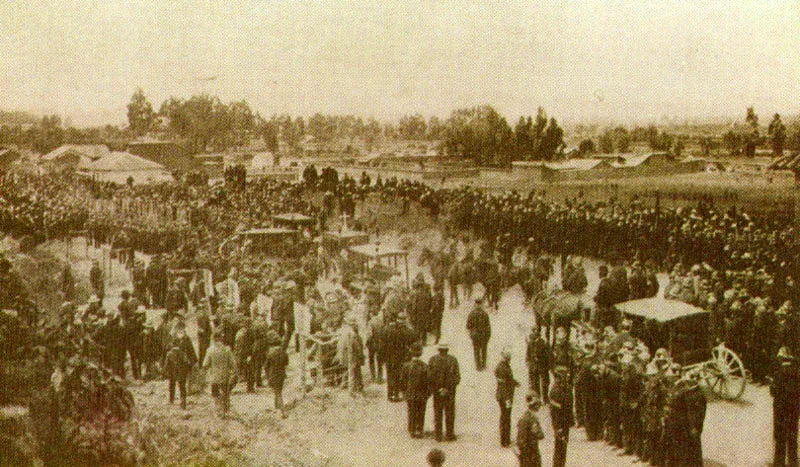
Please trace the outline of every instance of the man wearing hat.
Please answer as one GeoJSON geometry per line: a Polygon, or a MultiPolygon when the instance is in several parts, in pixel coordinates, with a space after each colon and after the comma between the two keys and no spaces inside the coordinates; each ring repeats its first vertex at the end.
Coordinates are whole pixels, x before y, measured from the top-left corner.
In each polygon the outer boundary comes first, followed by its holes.
{"type": "Polygon", "coordinates": [[[550,382],[549,374],[553,357],[550,347],[539,331],[538,326],[532,328],[528,339],[526,351],[526,361],[528,368],[529,388],[542,396],[544,403],[548,403],[548,394],[550,382]]]}
{"type": "Polygon", "coordinates": [[[430,394],[430,385],[428,373],[428,366],[420,358],[422,354],[422,346],[418,341],[411,345],[411,353],[412,359],[404,364],[403,369],[405,384],[405,394],[407,405],[407,410],[408,432],[412,438],[422,438],[424,430],[424,422],[427,400],[430,394]]]}
{"type": "Polygon", "coordinates": [[[798,419],[800,415],[800,374],[796,360],[787,347],[781,347],[777,355],[777,364],[773,373],[770,391],[773,398],[773,436],[775,443],[773,466],[778,467],[798,466],[797,450],[798,446],[798,419]]]}
{"type": "Polygon", "coordinates": [[[551,420],[555,438],[553,458],[553,467],[564,467],[566,463],[567,446],[569,438],[569,429],[573,426],[572,388],[569,382],[567,367],[559,365],[555,369],[555,382],[550,392],[550,406],[551,420]]]}
{"type": "Polygon", "coordinates": [[[93,260],[92,266],[90,270],[89,279],[93,294],[97,296],[101,304],[104,297],[105,291],[105,282],[104,273],[99,264],[98,260],[93,260]]]}
{"type": "Polygon", "coordinates": [[[216,407],[219,415],[225,417],[230,407],[230,393],[232,388],[236,381],[236,365],[234,355],[230,348],[223,343],[223,337],[221,333],[215,333],[213,343],[207,352],[203,367],[207,369],[208,380],[211,386],[211,392],[215,400],[216,407]]]}
{"type": "Polygon", "coordinates": [[[517,426],[517,437],[516,442],[518,451],[519,467],[541,467],[541,457],[539,449],[538,442],[544,438],[544,433],[537,417],[536,413],[542,404],[536,393],[531,392],[526,395],[526,399],[527,409],[519,420],[517,426]]]}
{"type": "Polygon", "coordinates": [[[496,368],[494,374],[497,381],[496,398],[500,407],[500,442],[502,447],[508,447],[511,443],[511,414],[515,389],[519,384],[515,379],[510,364],[511,354],[508,349],[504,349],[501,354],[501,359],[496,368]]]}
{"type": "Polygon", "coordinates": [[[486,355],[488,344],[491,334],[491,328],[490,319],[488,314],[482,305],[482,298],[476,298],[474,307],[468,316],[466,326],[472,341],[476,368],[477,371],[482,371],[486,365],[486,355]]]}
{"type": "Polygon", "coordinates": [[[282,344],[284,348],[288,348],[291,337],[295,330],[294,307],[294,295],[292,292],[293,286],[291,282],[287,280],[282,283],[281,290],[278,294],[278,296],[274,298],[271,309],[271,322],[279,322],[279,331],[282,336],[283,340],[282,344]]]}
{"type": "Polygon", "coordinates": [[[678,396],[680,402],[678,405],[686,411],[684,415],[686,422],[684,429],[684,444],[681,457],[683,462],[679,465],[690,467],[703,467],[703,462],[701,438],[702,434],[707,405],[706,397],[699,385],[700,374],[695,371],[686,374],[685,382],[678,396]]]}
{"type": "Polygon", "coordinates": [[[458,361],[455,357],[448,354],[449,347],[447,343],[441,342],[438,346],[439,353],[429,359],[429,371],[434,410],[435,432],[437,442],[442,440],[442,418],[444,414],[446,429],[446,440],[455,440],[454,431],[455,399],[457,386],[460,382],[460,373],[458,361]]]}
{"type": "Polygon", "coordinates": [[[424,345],[426,344],[427,330],[429,324],[432,301],[431,287],[425,281],[423,274],[420,272],[415,279],[412,286],[409,309],[412,326],[417,335],[417,339],[424,345]]]}

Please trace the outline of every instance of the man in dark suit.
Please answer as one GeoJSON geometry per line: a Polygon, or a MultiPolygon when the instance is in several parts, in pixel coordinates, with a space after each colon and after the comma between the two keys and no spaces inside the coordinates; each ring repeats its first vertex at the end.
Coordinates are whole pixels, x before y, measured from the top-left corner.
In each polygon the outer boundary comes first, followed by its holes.
{"type": "Polygon", "coordinates": [[[565,366],[557,366],[555,370],[555,382],[550,392],[550,402],[551,420],[555,438],[553,460],[553,467],[564,467],[566,463],[567,446],[569,437],[569,429],[573,425],[572,394],[572,389],[569,383],[568,370],[565,366]]]}
{"type": "Polygon", "coordinates": [[[507,350],[503,350],[501,360],[498,364],[494,372],[497,382],[496,398],[500,408],[500,442],[502,447],[508,447],[511,443],[511,414],[515,389],[519,384],[515,379],[510,365],[511,353],[507,350]]]}
{"type": "Polygon", "coordinates": [[[541,401],[536,393],[530,393],[526,396],[527,410],[519,420],[517,427],[517,438],[516,442],[518,451],[519,467],[541,467],[541,457],[538,444],[540,440],[544,439],[544,434],[538,419],[534,413],[542,406],[541,401]]]}
{"type": "Polygon", "coordinates": [[[775,449],[773,465],[777,467],[798,466],[797,448],[798,420],[800,416],[800,375],[796,360],[791,354],[787,347],[782,347],[779,351],[777,357],[777,365],[773,375],[770,390],[773,397],[773,435],[775,442],[775,449]]]}
{"type": "Polygon", "coordinates": [[[407,404],[408,426],[408,431],[412,438],[422,438],[424,429],[424,420],[427,400],[430,394],[430,388],[428,372],[428,367],[420,358],[422,354],[422,348],[421,343],[417,342],[412,345],[411,351],[412,359],[404,364],[405,395],[407,404]]]}
{"type": "Polygon", "coordinates": [[[546,404],[548,401],[548,394],[550,381],[549,374],[552,358],[552,352],[550,347],[541,335],[537,327],[533,327],[527,343],[526,356],[530,389],[538,393],[546,404]]]}
{"type": "Polygon", "coordinates": [[[475,306],[468,316],[466,327],[470,335],[473,346],[476,369],[478,371],[485,369],[486,363],[486,355],[488,343],[491,335],[491,328],[489,315],[482,306],[482,298],[475,299],[475,306]]]}
{"type": "Polygon", "coordinates": [[[454,423],[456,388],[460,381],[460,372],[458,362],[456,358],[448,354],[449,346],[445,342],[438,345],[439,354],[433,356],[429,362],[429,372],[434,409],[435,433],[437,441],[442,441],[442,418],[444,414],[446,429],[446,440],[450,441],[455,439],[454,432],[454,423]]]}

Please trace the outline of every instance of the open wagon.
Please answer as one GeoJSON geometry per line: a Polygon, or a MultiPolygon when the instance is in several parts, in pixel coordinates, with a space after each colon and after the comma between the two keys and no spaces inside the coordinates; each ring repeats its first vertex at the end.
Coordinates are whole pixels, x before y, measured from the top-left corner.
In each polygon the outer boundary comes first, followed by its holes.
{"type": "Polygon", "coordinates": [[[685,371],[698,372],[710,391],[725,400],[737,400],[743,393],[746,386],[746,371],[740,358],[722,343],[714,346],[709,339],[710,325],[710,313],[704,309],[679,301],[657,297],[628,301],[615,305],[616,310],[633,322],[632,335],[642,340],[650,349],[665,348],[669,350],[674,360],[682,365],[685,371]]]}

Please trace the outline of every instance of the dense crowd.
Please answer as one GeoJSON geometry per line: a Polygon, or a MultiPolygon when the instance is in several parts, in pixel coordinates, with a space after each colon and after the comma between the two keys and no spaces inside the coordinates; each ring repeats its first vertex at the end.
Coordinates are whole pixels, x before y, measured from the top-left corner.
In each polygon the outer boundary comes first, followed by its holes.
{"type": "MultiPolygon", "coordinates": [[[[427,364],[417,360],[430,332],[439,340],[445,303],[444,282],[434,275],[432,289],[421,275],[408,290],[398,283],[379,291],[369,282],[363,290],[342,287],[335,299],[323,296],[312,286],[325,267],[314,250],[298,259],[267,262],[258,257],[234,258],[221,252],[219,246],[237,230],[271,226],[274,214],[299,211],[319,220],[310,230],[323,231],[337,210],[354,217],[357,203],[373,196],[398,202],[405,213],[414,202],[433,216],[444,214],[444,226],[453,246],[464,231],[472,232],[487,254],[457,258],[461,269],[484,270],[478,261],[495,262],[500,270],[527,269],[540,290],[551,272],[539,266],[543,257],[561,255],[563,289],[580,294],[589,284],[579,257],[593,257],[611,263],[600,267],[600,282],[591,314],[579,317],[597,329],[570,341],[569,323],[548,343],[536,326],[527,345],[532,408],[540,398],[554,410],[554,432],[565,450],[573,415],[591,440],[603,440],[654,465],[703,465],[699,441],[706,402],[697,389],[697,373],[681,371],[681,339],[669,355],[655,334],[633,339],[628,323],[612,311],[617,302],[658,295],[657,271],[671,271],[664,295],[710,310],[709,347],[723,341],[741,355],[756,382],[767,382],[779,348],[785,356],[798,351],[794,275],[798,238],[788,219],[752,215],[733,209],[722,212],[703,202],[695,208],[647,208],[636,200],[627,205],[615,201],[592,203],[579,199],[551,202],[538,192],[492,194],[471,188],[435,189],[420,182],[342,177],[328,169],[299,183],[258,180],[246,182],[239,170],[226,174],[229,183],[207,186],[178,183],[136,187],[101,184],[67,174],[42,176],[5,174],[0,178],[0,218],[4,232],[38,241],[84,231],[95,244],[155,255],[147,266],[128,255],[134,287],[116,310],[103,310],[103,274],[95,264],[91,275],[94,297],[81,313],[69,302],[62,311],[63,327],[76,351],[93,355],[121,377],[129,358],[134,378],[160,373],[170,380],[170,402],[177,386],[185,406],[186,382],[193,368],[204,366],[222,411],[227,409],[231,387],[241,380],[252,391],[265,375],[276,394],[276,408],[282,409],[281,393],[291,338],[299,325],[326,347],[319,370],[324,380],[360,392],[362,359],[367,362],[372,382],[382,382],[385,367],[388,400],[409,402],[409,434],[420,437],[426,399],[433,395],[437,439],[452,438],[455,388],[458,384],[458,364],[442,345],[442,358],[427,364]],[[223,280],[209,287],[197,276],[175,281],[168,270],[205,268],[223,280]],[[195,308],[200,345],[196,352],[186,335],[184,309],[195,308]],[[144,314],[149,307],[167,309],[157,329],[144,314]],[[307,305],[307,313],[298,324],[295,302],[307,305]],[[548,395],[565,391],[575,395],[552,403],[548,395]],[[659,348],[651,362],[648,349],[659,348]],[[550,373],[558,383],[550,389],[550,373]]],[[[466,324],[475,348],[476,369],[481,372],[486,366],[486,346],[491,334],[488,315],[479,302],[466,324]]],[[[455,283],[450,275],[451,300],[471,296],[472,282],[485,283],[490,306],[496,308],[486,274],[475,272],[472,279],[455,283]]],[[[500,385],[516,382],[503,367],[496,371],[502,418],[511,412],[500,385]]],[[[509,434],[501,432],[501,443],[507,446],[509,434]]]]}

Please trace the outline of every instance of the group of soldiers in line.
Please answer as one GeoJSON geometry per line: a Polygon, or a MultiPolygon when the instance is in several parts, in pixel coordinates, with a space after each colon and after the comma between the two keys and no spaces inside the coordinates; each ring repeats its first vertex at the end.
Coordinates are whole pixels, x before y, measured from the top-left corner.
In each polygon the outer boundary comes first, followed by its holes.
{"type": "MultiPolygon", "coordinates": [[[[659,348],[652,359],[644,343],[630,336],[630,322],[624,321],[618,334],[610,327],[599,337],[588,328],[571,342],[566,330],[559,328],[552,348],[535,327],[528,339],[526,357],[530,387],[536,394],[540,394],[545,404],[552,404],[553,390],[548,389],[550,372],[567,384],[569,415],[564,424],[567,429],[572,426],[573,414],[576,427],[584,427],[588,441],[604,441],[620,450],[620,455],[634,455],[643,461],[659,467],[702,466],[701,436],[706,409],[706,399],[699,385],[699,373],[691,371],[682,371],[681,365],[672,361],[666,349],[659,348]]],[[[562,461],[553,465],[564,465],[562,461]]]]}

